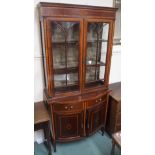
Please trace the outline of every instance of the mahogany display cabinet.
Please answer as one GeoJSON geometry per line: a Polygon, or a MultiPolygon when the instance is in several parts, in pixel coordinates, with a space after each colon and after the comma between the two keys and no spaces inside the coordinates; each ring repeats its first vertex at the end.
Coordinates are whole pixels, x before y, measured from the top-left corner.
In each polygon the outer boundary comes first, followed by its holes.
{"type": "Polygon", "coordinates": [[[116,8],[89,6],[50,3],[39,3],[39,9],[41,32],[43,55],[44,74],[45,80],[44,97],[44,101],[48,106],[51,114],[52,126],[52,138],[55,147],[56,141],[65,142],[79,139],[91,135],[99,130],[104,131],[106,119],[108,102],[109,91],[108,87],[109,81],[109,76],[111,60],[113,40],[115,16],[116,12],[116,8]]]}

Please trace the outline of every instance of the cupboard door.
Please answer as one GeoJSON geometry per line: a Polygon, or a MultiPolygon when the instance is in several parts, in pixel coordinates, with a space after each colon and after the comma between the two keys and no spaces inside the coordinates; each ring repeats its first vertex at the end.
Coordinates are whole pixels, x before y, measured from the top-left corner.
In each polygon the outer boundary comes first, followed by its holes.
{"type": "Polygon", "coordinates": [[[85,73],[84,77],[85,85],[84,83],[85,88],[87,88],[95,86],[101,86],[104,84],[106,73],[106,66],[108,66],[107,61],[108,50],[111,45],[109,43],[110,39],[111,25],[110,21],[105,20],[101,20],[89,19],[85,21],[85,37],[84,41],[85,45],[85,54],[84,73],[85,73]]]}
{"type": "Polygon", "coordinates": [[[71,114],[66,114],[54,113],[56,119],[55,120],[56,134],[56,138],[57,140],[62,139],[62,140],[66,138],[66,139],[69,138],[74,139],[75,137],[75,139],[79,137],[79,138],[84,135],[84,119],[83,112],[79,113],[71,114]]]}
{"type": "Polygon", "coordinates": [[[50,67],[51,69],[51,88],[52,86],[55,93],[71,91],[78,91],[80,88],[80,72],[81,60],[80,60],[82,44],[81,45],[82,33],[82,21],[81,19],[65,18],[60,18],[56,19],[52,18],[49,18],[47,23],[48,31],[50,35],[48,35],[49,46],[50,50],[50,54],[51,64],[54,67],[50,67]]]}
{"type": "Polygon", "coordinates": [[[86,125],[87,135],[89,135],[93,133],[105,125],[106,112],[106,108],[104,103],[101,104],[88,109],[87,112],[87,120],[86,125]]]}

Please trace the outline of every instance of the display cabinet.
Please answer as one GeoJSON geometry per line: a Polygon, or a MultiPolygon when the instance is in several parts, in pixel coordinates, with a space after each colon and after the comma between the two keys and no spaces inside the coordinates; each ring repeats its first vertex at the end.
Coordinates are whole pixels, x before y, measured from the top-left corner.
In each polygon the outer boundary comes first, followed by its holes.
{"type": "Polygon", "coordinates": [[[43,54],[44,56],[43,61],[45,82],[44,97],[44,101],[47,103],[50,110],[52,123],[52,135],[54,146],[55,146],[56,141],[69,141],[81,138],[92,134],[101,129],[103,133],[104,130],[107,112],[107,106],[109,93],[108,86],[110,67],[112,48],[116,8],[89,6],[49,3],[40,3],[39,8],[41,32],[43,54]]]}

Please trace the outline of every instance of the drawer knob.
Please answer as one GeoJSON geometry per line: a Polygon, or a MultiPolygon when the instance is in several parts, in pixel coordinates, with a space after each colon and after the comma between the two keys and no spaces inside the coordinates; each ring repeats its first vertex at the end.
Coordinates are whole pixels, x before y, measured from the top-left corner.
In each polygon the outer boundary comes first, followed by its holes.
{"type": "Polygon", "coordinates": [[[73,106],[69,107],[72,109],[73,109],[73,106]]]}
{"type": "Polygon", "coordinates": [[[102,101],[101,97],[99,100],[102,101]]]}
{"type": "Polygon", "coordinates": [[[68,109],[67,105],[66,107],[65,105],[65,109],[68,109]]]}
{"type": "Polygon", "coordinates": [[[96,99],[96,104],[98,102],[96,99]]]}

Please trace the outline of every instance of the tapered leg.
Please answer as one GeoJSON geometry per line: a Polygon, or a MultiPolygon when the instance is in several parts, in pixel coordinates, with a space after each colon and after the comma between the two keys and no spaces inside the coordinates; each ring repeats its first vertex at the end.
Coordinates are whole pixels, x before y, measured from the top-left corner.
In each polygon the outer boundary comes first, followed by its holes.
{"type": "Polygon", "coordinates": [[[54,152],[56,152],[56,142],[52,135],[51,131],[50,133],[50,138],[52,143],[53,149],[54,147],[54,152]]]}
{"type": "Polygon", "coordinates": [[[53,142],[54,152],[56,152],[56,144],[55,139],[53,142]]]}
{"type": "Polygon", "coordinates": [[[52,155],[51,150],[50,136],[50,123],[48,121],[48,123],[45,130],[46,134],[47,138],[46,136],[47,140],[47,143],[49,151],[49,155],[52,155]]]}
{"type": "Polygon", "coordinates": [[[104,127],[101,127],[102,135],[103,137],[104,133],[104,127]]]}
{"type": "Polygon", "coordinates": [[[47,127],[46,126],[48,125],[45,125],[44,130],[43,129],[44,132],[44,136],[46,140],[47,138],[47,133],[46,129],[47,127]]]}

